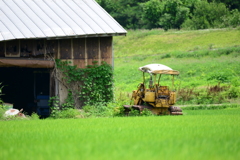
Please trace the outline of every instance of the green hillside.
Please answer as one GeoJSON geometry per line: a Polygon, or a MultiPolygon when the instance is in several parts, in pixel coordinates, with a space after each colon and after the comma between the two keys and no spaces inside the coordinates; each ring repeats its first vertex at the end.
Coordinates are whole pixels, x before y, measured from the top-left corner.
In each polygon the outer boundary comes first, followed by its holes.
{"type": "MultiPolygon", "coordinates": [[[[193,88],[197,92],[204,92],[203,88],[211,87],[218,85],[218,88],[227,88],[228,93],[223,93],[226,100],[229,99],[229,94],[236,94],[232,97],[239,98],[240,84],[240,28],[237,29],[206,30],[188,31],[180,31],[174,30],[166,32],[160,29],[152,30],[129,30],[126,37],[114,37],[114,68],[115,92],[117,96],[131,93],[142,80],[142,75],[140,71],[138,71],[138,67],[153,63],[158,63],[166,65],[172,68],[172,69],[180,71],[180,76],[177,77],[175,83],[176,90],[188,89],[189,90],[193,88]],[[231,88],[235,93],[229,93],[231,88]]],[[[167,86],[171,84],[169,77],[162,77],[167,86]]]]}
{"type": "Polygon", "coordinates": [[[121,57],[141,55],[145,55],[162,54],[166,53],[183,51],[186,52],[196,50],[208,49],[238,46],[240,45],[240,29],[232,29],[210,30],[184,31],[180,31],[174,30],[166,32],[163,30],[158,29],[152,30],[138,30],[134,31],[129,29],[126,37],[114,37],[114,48],[115,58],[121,57]]]}

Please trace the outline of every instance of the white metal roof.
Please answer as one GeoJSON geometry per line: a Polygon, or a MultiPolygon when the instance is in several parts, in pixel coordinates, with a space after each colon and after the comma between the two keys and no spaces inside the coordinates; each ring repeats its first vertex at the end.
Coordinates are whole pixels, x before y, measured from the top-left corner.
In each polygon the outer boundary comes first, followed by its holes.
{"type": "Polygon", "coordinates": [[[116,35],[125,35],[127,31],[105,11],[98,3],[93,0],[0,0],[0,41],[15,39],[47,38],[79,37],[97,36],[116,35]]]}

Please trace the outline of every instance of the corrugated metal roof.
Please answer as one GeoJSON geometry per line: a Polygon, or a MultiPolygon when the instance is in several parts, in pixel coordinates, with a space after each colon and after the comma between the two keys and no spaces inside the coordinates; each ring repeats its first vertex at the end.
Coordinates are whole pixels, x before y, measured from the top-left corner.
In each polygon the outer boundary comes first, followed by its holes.
{"type": "Polygon", "coordinates": [[[15,39],[47,38],[79,37],[95,36],[118,35],[125,35],[127,31],[105,11],[98,3],[93,0],[0,0],[0,41],[15,39]]]}

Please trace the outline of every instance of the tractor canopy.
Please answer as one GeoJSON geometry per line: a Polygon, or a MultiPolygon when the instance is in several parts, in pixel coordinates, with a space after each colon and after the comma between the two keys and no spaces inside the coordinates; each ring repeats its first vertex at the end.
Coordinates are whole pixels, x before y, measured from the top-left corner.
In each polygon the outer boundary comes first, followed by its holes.
{"type": "Polygon", "coordinates": [[[179,71],[174,70],[167,66],[160,64],[149,64],[142,67],[139,67],[139,70],[143,72],[146,72],[152,74],[166,74],[175,75],[179,75],[179,71]]]}

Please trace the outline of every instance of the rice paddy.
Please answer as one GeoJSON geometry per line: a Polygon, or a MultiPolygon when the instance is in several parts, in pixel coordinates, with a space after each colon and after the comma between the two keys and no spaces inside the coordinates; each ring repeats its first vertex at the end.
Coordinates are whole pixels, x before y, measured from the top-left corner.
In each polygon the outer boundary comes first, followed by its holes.
{"type": "Polygon", "coordinates": [[[163,116],[141,117],[122,117],[100,118],[74,119],[63,119],[53,120],[49,119],[41,120],[30,120],[0,121],[1,128],[0,133],[0,159],[5,160],[25,159],[23,160],[33,159],[37,160],[56,159],[148,159],[215,159],[219,160],[224,159],[236,159],[240,158],[240,108],[230,108],[232,109],[210,110],[184,110],[184,116],[163,116]]]}

